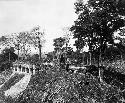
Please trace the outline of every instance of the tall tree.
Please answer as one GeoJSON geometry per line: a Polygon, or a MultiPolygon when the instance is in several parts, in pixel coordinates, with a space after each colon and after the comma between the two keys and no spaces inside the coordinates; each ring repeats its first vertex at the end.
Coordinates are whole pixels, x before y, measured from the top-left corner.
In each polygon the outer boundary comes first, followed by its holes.
{"type": "Polygon", "coordinates": [[[63,29],[65,42],[65,48],[64,46],[65,50],[64,48],[65,56],[65,60],[67,64],[67,61],[68,55],[67,55],[69,51],[69,48],[72,49],[68,46],[71,44],[69,44],[72,34],[70,30],[70,27],[64,27],[63,29]]]}
{"type": "Polygon", "coordinates": [[[76,38],[77,39],[75,43],[76,47],[80,50],[87,44],[89,46],[89,50],[91,54],[94,50],[97,50],[98,51],[97,55],[99,56],[99,60],[100,62],[101,53],[103,53],[103,52],[106,47],[107,43],[112,44],[114,44],[114,40],[113,36],[115,31],[119,30],[120,28],[125,26],[125,19],[121,16],[122,15],[118,12],[122,9],[117,7],[117,3],[114,2],[114,0],[89,0],[87,4],[85,4],[84,5],[83,0],[80,0],[75,3],[76,14],[78,15],[78,19],[75,22],[75,26],[74,24],[71,28],[71,30],[74,34],[74,38],[76,38]]]}
{"type": "Polygon", "coordinates": [[[40,30],[40,27],[38,26],[36,27],[34,27],[31,31],[30,33],[31,41],[30,43],[34,45],[33,46],[38,48],[39,50],[39,60],[41,60],[41,56],[42,54],[41,50],[43,45],[44,45],[45,41],[46,41],[44,37],[45,33],[44,31],[42,32],[38,31],[40,30]]]}
{"type": "Polygon", "coordinates": [[[53,40],[54,44],[53,42],[54,49],[56,53],[56,56],[59,64],[59,60],[61,54],[62,54],[61,50],[62,52],[62,47],[64,46],[65,42],[65,38],[61,37],[57,38],[56,38],[53,40]]]}

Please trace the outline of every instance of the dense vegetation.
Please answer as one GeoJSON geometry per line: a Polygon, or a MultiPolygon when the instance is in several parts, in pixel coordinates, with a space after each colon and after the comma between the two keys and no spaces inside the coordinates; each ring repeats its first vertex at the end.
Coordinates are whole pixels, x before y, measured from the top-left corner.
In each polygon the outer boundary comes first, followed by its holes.
{"type": "Polygon", "coordinates": [[[98,103],[122,103],[121,100],[123,100],[124,96],[124,84],[124,80],[123,80],[119,82],[118,79],[121,80],[121,78],[117,75],[121,75],[114,71],[110,68],[104,70],[104,83],[101,83],[98,78],[98,73],[94,73],[99,71],[97,67],[94,71],[93,67],[91,70],[90,68],[85,71],[81,71],[74,73],[69,71],[68,73],[64,68],[63,68],[48,66],[46,67],[45,67],[38,73],[33,76],[32,77],[28,86],[26,90],[21,93],[20,95],[13,99],[11,97],[7,98],[5,98],[5,103],[54,103],[58,102],[65,103],[96,103],[93,101],[96,101],[98,103]],[[111,73],[108,72],[111,71],[111,73]]]}
{"type": "Polygon", "coordinates": [[[2,53],[0,55],[0,72],[8,70],[10,70],[10,68],[12,65],[12,63],[18,59],[18,55],[13,52],[15,52],[13,47],[9,47],[11,48],[7,48],[3,49],[2,53]]]}
{"type": "MultiPolygon", "coordinates": [[[[75,45],[77,49],[74,53],[73,48],[68,46],[66,39],[62,37],[54,39],[54,47],[55,45],[54,51],[47,54],[45,60],[39,60],[39,56],[37,53],[31,57],[27,58],[27,61],[30,61],[32,63],[37,64],[40,70],[39,72],[32,76],[30,82],[25,90],[19,95],[15,98],[7,97],[3,97],[4,103],[125,103],[125,75],[122,70],[120,70],[122,62],[118,68],[112,65],[112,62],[116,62],[117,58],[120,60],[124,59],[123,55],[125,50],[125,47],[121,41],[118,45],[114,43],[114,32],[122,29],[120,28],[125,26],[125,20],[121,14],[124,13],[120,10],[124,10],[124,7],[119,7],[119,3],[117,3],[113,0],[88,0],[88,4],[84,4],[82,0],[78,0],[75,4],[76,14],[79,16],[75,23],[70,29],[73,33],[74,38],[76,38],[75,45]],[[83,66],[83,64],[87,64],[86,69],[82,69],[79,67],[79,70],[73,70],[69,68],[65,68],[68,62],[70,65],[83,66]],[[89,45],[89,52],[85,53],[81,53],[81,51],[85,45],[89,45]],[[50,62],[54,65],[43,65],[43,62],[50,62]],[[95,66],[98,63],[100,63],[100,61],[104,63],[104,66],[99,65],[95,66]],[[89,61],[90,64],[85,63],[89,61]],[[111,63],[107,63],[108,60],[111,63]],[[93,65],[91,65],[93,60],[93,65]]],[[[8,62],[16,60],[18,56],[13,53],[15,52],[11,49],[3,51],[3,55],[2,53],[0,57],[1,62],[3,60],[8,62]],[[8,57],[12,52],[14,58],[8,57]]],[[[23,42],[27,43],[26,39],[33,35],[25,36],[26,33],[22,33],[23,37],[27,36],[26,37],[23,42]]],[[[37,43],[32,41],[31,45],[32,44],[37,43]]],[[[39,52],[41,57],[41,51],[39,51],[39,52]]],[[[32,38],[36,38],[34,35],[32,38]]],[[[37,47],[40,49],[42,48],[37,47]]]]}

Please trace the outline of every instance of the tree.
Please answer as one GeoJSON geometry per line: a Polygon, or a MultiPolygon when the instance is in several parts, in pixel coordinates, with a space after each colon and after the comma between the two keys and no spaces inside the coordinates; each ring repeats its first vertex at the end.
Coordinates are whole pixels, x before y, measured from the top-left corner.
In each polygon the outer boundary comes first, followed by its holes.
{"type": "Polygon", "coordinates": [[[35,27],[32,31],[28,32],[20,32],[18,36],[17,37],[20,43],[21,45],[22,43],[22,49],[24,54],[24,58],[25,57],[28,51],[28,49],[29,51],[31,46],[32,48],[32,46],[39,49],[39,60],[41,60],[41,48],[45,42],[45,39],[41,39],[41,38],[44,34],[44,31],[43,33],[38,31],[40,29],[35,30],[37,29],[35,27]]]}
{"type": "Polygon", "coordinates": [[[55,52],[53,50],[52,52],[48,52],[46,55],[46,58],[45,58],[44,62],[52,62],[54,60],[55,52]]]}
{"type": "Polygon", "coordinates": [[[71,34],[70,27],[65,27],[63,28],[63,32],[64,32],[64,39],[65,39],[65,47],[64,47],[64,51],[63,52],[65,52],[65,62],[67,63],[67,58],[68,58],[68,52],[70,52],[70,50],[72,51],[73,49],[68,46],[70,46],[69,41],[70,41],[72,35],[72,33],[71,34]],[[72,50],[71,49],[72,49],[72,50]]]}
{"type": "Polygon", "coordinates": [[[56,38],[52,41],[54,41],[53,47],[54,45],[55,49],[54,47],[55,51],[57,51],[61,49],[62,49],[62,48],[65,43],[65,39],[62,37],[58,37],[60,38],[56,38]]]}
{"type": "Polygon", "coordinates": [[[9,47],[11,48],[6,48],[2,50],[2,55],[4,56],[3,60],[6,60],[10,62],[15,62],[13,61],[17,60],[18,56],[14,53],[15,51],[13,47],[9,47]]]}
{"type": "MultiPolygon", "coordinates": [[[[107,43],[112,44],[114,44],[114,40],[113,36],[115,31],[119,30],[120,28],[125,26],[125,20],[119,12],[120,10],[122,10],[117,7],[117,3],[114,2],[114,0],[89,0],[87,4],[84,4],[82,0],[80,0],[75,3],[76,14],[78,15],[78,19],[76,20],[74,25],[71,28],[72,33],[73,31],[74,36],[77,40],[76,39],[75,44],[77,48],[77,49],[81,50],[86,44],[87,46],[88,44],[90,53],[92,53],[95,49],[97,52],[97,54],[99,58],[99,62],[101,58],[101,55],[105,50],[107,43]]],[[[99,65],[100,67],[100,64],[99,65]]]]}
{"type": "Polygon", "coordinates": [[[6,70],[7,70],[11,67],[9,66],[12,66],[12,63],[17,60],[18,56],[18,55],[14,53],[15,51],[13,47],[9,47],[11,48],[7,48],[3,49],[1,54],[0,55],[0,65],[1,71],[6,70]]]}
{"type": "Polygon", "coordinates": [[[18,50],[18,54],[19,56],[19,51],[20,49],[23,53],[23,55],[24,59],[25,59],[29,52],[30,54],[31,50],[31,47],[38,48],[39,48],[39,55],[40,55],[39,57],[41,58],[41,48],[44,43],[45,43],[45,39],[42,39],[42,38],[44,34],[44,32],[39,32],[39,28],[41,27],[34,27],[31,31],[27,31],[11,34],[13,35],[2,36],[0,39],[0,43],[5,46],[10,45],[8,46],[12,46],[12,44],[14,48],[18,50]]]}
{"type": "Polygon", "coordinates": [[[65,38],[61,37],[57,38],[56,38],[53,40],[54,44],[52,45],[56,48],[54,48],[57,56],[57,60],[59,60],[61,53],[62,48],[65,43],[65,38]]]}
{"type": "Polygon", "coordinates": [[[73,48],[68,46],[69,47],[64,47],[62,48],[62,52],[66,52],[67,58],[71,58],[72,52],[73,52],[73,48]]]}
{"type": "Polygon", "coordinates": [[[43,32],[41,32],[39,31],[40,27],[38,26],[36,27],[35,27],[31,30],[30,34],[31,38],[31,42],[29,42],[39,49],[39,60],[41,60],[41,53],[42,55],[41,49],[44,43],[45,43],[45,39],[43,38],[45,34],[44,30],[43,32]]]}
{"type": "MultiPolygon", "coordinates": [[[[30,40],[30,38],[28,38],[28,32],[21,32],[19,33],[15,33],[11,35],[6,35],[5,38],[7,39],[1,39],[0,44],[1,42],[1,45],[8,47],[6,46],[10,47],[13,46],[14,48],[14,49],[18,50],[18,56],[19,54],[19,50],[23,52],[23,54],[24,58],[30,49],[25,47],[29,47],[28,43],[30,40]]],[[[3,38],[3,37],[4,36],[0,37],[3,38]]]]}

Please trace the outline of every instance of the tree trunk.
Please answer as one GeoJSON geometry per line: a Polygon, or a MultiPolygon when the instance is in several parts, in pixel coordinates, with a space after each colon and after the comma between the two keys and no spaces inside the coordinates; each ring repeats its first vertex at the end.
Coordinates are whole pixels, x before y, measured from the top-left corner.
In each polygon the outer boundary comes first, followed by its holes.
{"type": "Polygon", "coordinates": [[[103,78],[102,80],[103,75],[103,71],[101,67],[101,62],[102,64],[101,59],[101,48],[100,50],[99,53],[100,51],[99,56],[99,67],[98,65],[99,73],[99,78],[100,82],[103,82],[103,78]]]}
{"type": "Polygon", "coordinates": [[[93,53],[89,52],[90,57],[90,61],[89,65],[92,65],[92,54],[93,53]]]}
{"type": "Polygon", "coordinates": [[[41,56],[42,52],[41,54],[41,49],[40,38],[38,42],[39,48],[38,46],[39,50],[39,60],[41,60],[41,56]]]}
{"type": "Polygon", "coordinates": [[[18,62],[19,60],[19,47],[18,49],[18,62]]]}
{"type": "Polygon", "coordinates": [[[10,51],[9,53],[9,64],[10,62],[10,51]]]}
{"type": "Polygon", "coordinates": [[[83,53],[83,59],[82,62],[84,66],[85,64],[84,60],[85,56],[85,53],[83,53]]]}
{"type": "Polygon", "coordinates": [[[65,62],[67,65],[67,51],[68,43],[66,43],[66,49],[65,58],[65,62]]]}
{"type": "Polygon", "coordinates": [[[121,54],[121,62],[123,62],[123,58],[122,53],[120,50],[121,54]]]}
{"type": "Polygon", "coordinates": [[[60,56],[61,52],[60,54],[60,49],[56,51],[58,52],[56,54],[57,56],[57,60],[59,66],[60,60],[60,56]]]}
{"type": "Polygon", "coordinates": [[[23,44],[23,48],[24,52],[23,60],[25,60],[26,53],[25,52],[25,44],[23,44]]]}
{"type": "Polygon", "coordinates": [[[24,59],[25,61],[27,57],[26,54],[26,50],[25,45],[27,44],[22,45],[24,46],[24,59]]]}
{"type": "Polygon", "coordinates": [[[87,65],[89,65],[89,56],[87,56],[87,65]]]}

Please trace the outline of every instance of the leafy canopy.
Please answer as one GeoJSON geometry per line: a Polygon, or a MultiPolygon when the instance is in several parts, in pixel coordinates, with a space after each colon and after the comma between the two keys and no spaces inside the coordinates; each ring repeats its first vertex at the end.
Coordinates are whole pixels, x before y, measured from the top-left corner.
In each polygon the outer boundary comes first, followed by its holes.
{"type": "Polygon", "coordinates": [[[53,40],[54,44],[53,45],[55,48],[54,47],[55,51],[56,51],[62,48],[65,43],[65,38],[61,37],[57,38],[56,38],[53,40]]]}
{"type": "Polygon", "coordinates": [[[120,29],[120,28],[125,26],[125,20],[119,11],[125,8],[120,8],[118,7],[116,2],[113,1],[115,0],[89,0],[87,4],[83,4],[85,3],[81,0],[80,0],[75,3],[75,7],[76,13],[78,16],[77,20],[73,23],[75,23],[71,28],[70,30],[73,32],[74,36],[74,38],[76,38],[75,44],[76,48],[80,50],[86,45],[90,46],[89,47],[90,52],[91,51],[99,49],[103,50],[105,47],[107,43],[112,44],[114,43],[114,38],[113,36],[114,32],[115,32],[120,29]]]}

